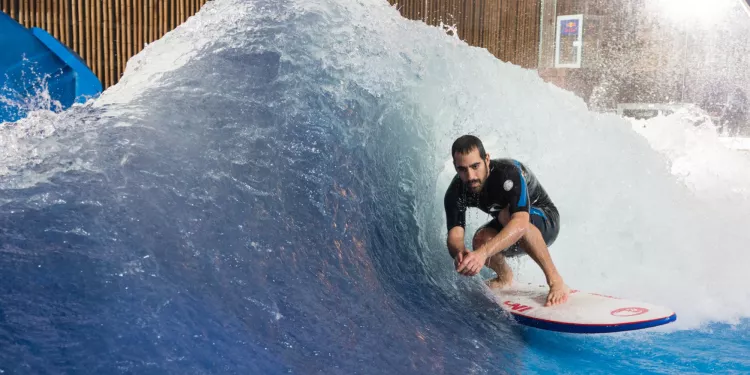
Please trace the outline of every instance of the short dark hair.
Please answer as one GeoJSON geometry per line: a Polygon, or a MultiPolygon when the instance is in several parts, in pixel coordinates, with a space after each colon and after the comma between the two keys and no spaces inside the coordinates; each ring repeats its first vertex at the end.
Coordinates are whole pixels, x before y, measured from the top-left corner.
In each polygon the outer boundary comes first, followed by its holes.
{"type": "Polygon", "coordinates": [[[463,135],[454,141],[452,147],[451,156],[453,157],[457,152],[463,154],[467,154],[471,152],[474,148],[478,149],[481,159],[485,159],[486,153],[483,145],[480,139],[475,136],[471,135],[463,135]]]}

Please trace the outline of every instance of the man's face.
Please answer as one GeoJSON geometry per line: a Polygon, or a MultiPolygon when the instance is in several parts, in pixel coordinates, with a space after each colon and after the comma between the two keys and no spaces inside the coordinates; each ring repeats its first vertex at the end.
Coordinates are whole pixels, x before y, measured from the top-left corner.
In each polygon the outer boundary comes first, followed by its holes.
{"type": "Polygon", "coordinates": [[[473,148],[468,154],[456,153],[453,156],[454,165],[459,176],[463,183],[467,185],[473,192],[477,193],[481,191],[488,176],[489,172],[488,164],[489,160],[489,154],[486,154],[485,160],[482,159],[477,148],[473,148]]]}

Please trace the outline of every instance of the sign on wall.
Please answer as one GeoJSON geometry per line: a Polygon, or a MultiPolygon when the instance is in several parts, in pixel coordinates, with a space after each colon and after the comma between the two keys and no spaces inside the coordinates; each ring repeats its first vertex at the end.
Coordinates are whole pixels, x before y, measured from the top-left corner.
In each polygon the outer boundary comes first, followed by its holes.
{"type": "Polygon", "coordinates": [[[581,68],[582,51],[583,45],[582,41],[583,33],[583,15],[563,15],[557,17],[557,26],[555,56],[555,67],[562,68],[581,68]]]}
{"type": "Polygon", "coordinates": [[[579,21],[576,19],[570,19],[568,20],[564,20],[561,24],[562,31],[561,34],[563,36],[576,36],[578,35],[579,27],[579,21]]]}

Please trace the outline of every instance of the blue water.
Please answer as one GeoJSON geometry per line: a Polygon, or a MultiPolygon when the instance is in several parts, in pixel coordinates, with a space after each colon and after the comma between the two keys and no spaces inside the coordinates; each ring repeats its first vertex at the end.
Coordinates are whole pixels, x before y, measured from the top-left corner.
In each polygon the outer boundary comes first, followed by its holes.
{"type": "MultiPolygon", "coordinates": [[[[622,237],[653,255],[652,259],[631,258],[632,251],[604,254],[615,261],[626,259],[634,272],[642,272],[643,284],[622,282],[626,274],[569,267],[583,253],[575,239],[577,195],[608,187],[604,173],[573,190],[549,177],[545,183],[560,204],[568,234],[554,252],[570,283],[647,299],[661,296],[692,324],[680,328],[598,336],[559,334],[517,326],[484,294],[481,278],[460,278],[454,273],[445,246],[442,201],[450,141],[466,131],[486,135],[494,148],[535,162],[539,175],[555,176],[555,166],[597,153],[602,161],[611,160],[627,180],[648,172],[659,191],[611,185],[616,195],[630,188],[639,198],[632,213],[663,195],[689,197],[663,166],[660,157],[619,120],[609,117],[606,130],[588,125],[606,121],[588,113],[580,100],[540,82],[534,74],[495,60],[486,51],[470,48],[439,31],[402,18],[382,1],[215,0],[181,28],[146,49],[129,67],[123,81],[96,101],[53,116],[39,116],[2,128],[7,155],[0,159],[0,276],[0,371],[15,374],[390,374],[538,374],[749,373],[749,327],[739,303],[727,306],[735,320],[695,308],[675,282],[649,283],[651,265],[665,255],[661,244],[697,242],[690,234],[655,238],[646,218],[642,230],[656,245],[622,237]],[[567,133],[603,142],[586,150],[563,147],[567,133]],[[589,122],[551,131],[557,115],[579,116],[589,122]],[[632,148],[612,150],[606,139],[618,139],[632,148]],[[550,101],[549,113],[531,108],[550,101]]],[[[683,202],[664,202],[677,215],[683,202]]],[[[595,214],[586,225],[605,227],[595,214]]]]}

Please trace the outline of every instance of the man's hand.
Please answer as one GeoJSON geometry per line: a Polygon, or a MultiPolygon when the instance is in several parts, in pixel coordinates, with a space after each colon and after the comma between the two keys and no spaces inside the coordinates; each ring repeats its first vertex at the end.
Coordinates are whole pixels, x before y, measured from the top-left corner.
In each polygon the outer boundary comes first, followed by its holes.
{"type": "Polygon", "coordinates": [[[459,266],[462,262],[465,256],[469,254],[470,253],[469,251],[464,249],[465,250],[460,251],[454,259],[454,268],[458,271],[459,266]]]}
{"type": "Polygon", "coordinates": [[[484,266],[486,262],[487,258],[483,251],[474,251],[463,255],[462,259],[457,267],[457,271],[463,275],[468,276],[473,276],[478,274],[484,266]]]}

